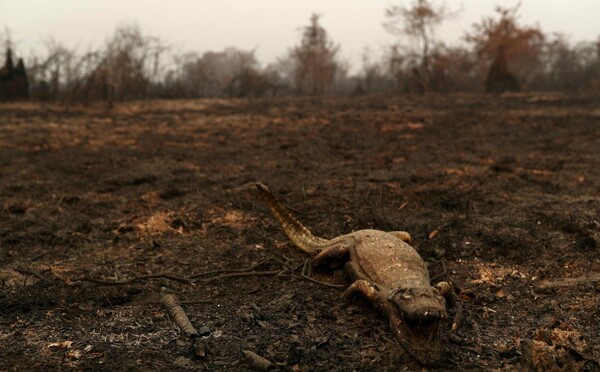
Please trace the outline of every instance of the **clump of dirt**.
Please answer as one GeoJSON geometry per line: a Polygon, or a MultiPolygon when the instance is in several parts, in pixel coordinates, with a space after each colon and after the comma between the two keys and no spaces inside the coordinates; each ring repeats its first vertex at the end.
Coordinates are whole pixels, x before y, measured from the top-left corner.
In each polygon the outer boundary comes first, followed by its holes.
{"type": "Polygon", "coordinates": [[[436,95],[396,97],[370,96],[351,98],[166,101],[124,104],[113,109],[13,103],[0,105],[0,288],[0,364],[6,369],[177,369],[246,370],[253,366],[255,354],[282,370],[391,370],[420,368],[396,343],[386,321],[364,299],[342,300],[339,295],[348,282],[340,268],[312,270],[309,281],[302,273],[306,257],[292,247],[252,190],[255,181],[266,183],[317,236],[330,237],[365,228],[408,231],[436,280],[451,280],[459,290],[465,316],[462,329],[446,337],[440,369],[559,368],[598,369],[600,336],[600,217],[600,98],[596,95],[554,95],[550,102],[540,95],[512,94],[500,96],[466,95],[436,95]],[[190,340],[179,331],[159,303],[162,286],[177,296],[201,336],[190,340]]]}

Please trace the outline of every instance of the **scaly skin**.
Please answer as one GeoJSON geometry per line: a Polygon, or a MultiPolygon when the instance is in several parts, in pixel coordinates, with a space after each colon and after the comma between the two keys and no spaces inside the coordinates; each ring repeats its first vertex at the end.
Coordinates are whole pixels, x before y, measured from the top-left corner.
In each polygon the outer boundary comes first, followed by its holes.
{"type": "Polygon", "coordinates": [[[354,282],[344,293],[345,298],[355,294],[361,294],[371,301],[376,309],[384,313],[389,319],[396,338],[407,352],[424,364],[433,365],[440,359],[442,353],[440,324],[447,316],[444,295],[452,296],[450,286],[443,281],[434,287],[430,285],[429,274],[425,264],[415,249],[408,244],[410,237],[406,232],[385,232],[377,230],[361,230],[328,240],[316,237],[284,208],[264,185],[257,184],[257,190],[278,221],[283,231],[298,248],[313,257],[313,261],[317,266],[330,260],[346,260],[345,269],[354,282]]]}

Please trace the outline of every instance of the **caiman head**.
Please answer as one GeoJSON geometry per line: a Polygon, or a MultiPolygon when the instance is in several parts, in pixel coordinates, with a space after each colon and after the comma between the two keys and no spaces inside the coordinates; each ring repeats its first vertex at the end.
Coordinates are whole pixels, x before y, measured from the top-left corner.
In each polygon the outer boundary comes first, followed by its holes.
{"type": "Polygon", "coordinates": [[[397,288],[388,298],[390,324],[395,336],[405,350],[424,365],[435,365],[442,356],[442,348],[441,335],[444,321],[447,317],[445,300],[436,287],[418,287],[414,288],[397,288]]]}

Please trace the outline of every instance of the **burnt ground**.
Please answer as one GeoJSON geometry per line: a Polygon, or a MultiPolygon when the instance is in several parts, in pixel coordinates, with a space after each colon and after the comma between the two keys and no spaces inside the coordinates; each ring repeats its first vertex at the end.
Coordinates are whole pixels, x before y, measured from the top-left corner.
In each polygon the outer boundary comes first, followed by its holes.
{"type": "Polygon", "coordinates": [[[409,97],[370,97],[314,100],[298,99],[167,101],[126,103],[112,109],[15,103],[0,106],[0,370],[79,369],[192,369],[245,370],[252,367],[242,350],[256,352],[282,370],[367,370],[418,369],[418,365],[397,345],[386,322],[364,299],[341,300],[341,290],[324,284],[349,284],[342,271],[313,269],[314,283],[299,276],[305,257],[294,249],[252,191],[255,181],[263,181],[316,235],[331,237],[363,228],[407,230],[436,280],[449,279],[457,286],[466,316],[460,331],[444,341],[445,354],[438,369],[547,368],[599,369],[600,345],[600,98],[596,95],[531,94],[498,96],[465,95],[409,97]],[[202,338],[190,339],[180,332],[159,302],[161,287],[176,295],[202,338]],[[104,285],[87,279],[125,280],[163,272],[200,280],[187,284],[165,277],[147,278],[119,285],[104,285]],[[201,274],[220,269],[243,269],[261,262],[245,276],[223,277],[233,272],[201,274]]]}

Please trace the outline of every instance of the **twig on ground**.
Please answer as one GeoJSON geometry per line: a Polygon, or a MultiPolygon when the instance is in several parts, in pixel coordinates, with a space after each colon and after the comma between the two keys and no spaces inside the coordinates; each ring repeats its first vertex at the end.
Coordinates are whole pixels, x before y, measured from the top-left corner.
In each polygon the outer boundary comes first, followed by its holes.
{"type": "Polygon", "coordinates": [[[191,284],[192,280],[191,279],[174,274],[170,273],[159,273],[157,274],[153,274],[134,277],[124,280],[119,281],[117,280],[106,280],[88,277],[83,277],[74,279],[74,281],[86,281],[98,284],[105,285],[124,285],[143,280],[152,279],[156,279],[161,278],[168,279],[180,282],[186,284],[191,284]]]}
{"type": "Polygon", "coordinates": [[[294,272],[298,270],[303,267],[304,267],[305,263],[303,262],[301,263],[300,263],[290,270],[290,271],[294,272]]]}
{"type": "Polygon", "coordinates": [[[288,259],[285,260],[287,261],[283,261],[281,260],[276,258],[272,258],[272,261],[279,263],[282,266],[287,270],[291,272],[293,272],[297,270],[298,268],[302,266],[302,264],[299,265],[295,267],[292,267],[288,264],[290,260],[288,259]]]}
{"type": "Polygon", "coordinates": [[[312,272],[312,264],[311,266],[312,261],[310,259],[306,259],[304,262],[304,263],[301,274],[302,276],[306,276],[310,277],[312,272]]]}
{"type": "Polygon", "coordinates": [[[195,279],[204,276],[216,275],[226,273],[238,273],[251,271],[261,266],[266,263],[275,260],[272,258],[267,258],[249,267],[240,269],[222,269],[216,270],[200,273],[194,274],[190,276],[191,279],[195,279]]]}
{"type": "Polygon", "coordinates": [[[253,367],[257,369],[262,371],[266,371],[272,366],[272,362],[271,362],[265,358],[251,351],[247,350],[243,350],[243,354],[253,367]]]}
{"type": "Polygon", "coordinates": [[[193,326],[189,320],[187,315],[178,302],[177,298],[172,294],[166,293],[164,288],[161,288],[161,294],[160,299],[161,303],[165,308],[170,316],[174,319],[175,323],[186,336],[190,337],[199,335],[197,331],[193,326]]]}
{"type": "Polygon", "coordinates": [[[256,276],[264,276],[277,275],[282,274],[285,270],[275,270],[273,271],[253,271],[233,272],[215,276],[207,278],[194,280],[194,282],[199,282],[206,283],[215,281],[227,278],[241,277],[256,276]]]}
{"type": "Polygon", "coordinates": [[[39,272],[32,269],[31,269],[20,267],[13,269],[20,274],[33,276],[39,280],[45,283],[49,283],[52,281],[51,280],[45,277],[40,273],[39,272]]]}
{"type": "Polygon", "coordinates": [[[444,259],[441,260],[442,268],[442,273],[439,274],[431,278],[430,281],[431,283],[435,283],[437,280],[447,276],[447,270],[444,259]]]}
{"type": "Polygon", "coordinates": [[[541,281],[538,285],[538,287],[543,288],[568,287],[574,286],[585,283],[590,283],[600,281],[600,274],[594,274],[590,275],[574,278],[563,278],[552,280],[547,280],[541,281]]]}
{"type": "Polygon", "coordinates": [[[47,250],[31,258],[30,261],[34,262],[42,258],[47,255],[52,253],[53,254],[59,250],[57,249],[53,249],[55,250],[47,250]]]}
{"type": "Polygon", "coordinates": [[[314,283],[333,288],[344,288],[347,286],[343,285],[333,284],[322,281],[317,280],[304,274],[298,275],[291,274],[290,276],[297,279],[306,280],[314,283]]]}
{"type": "Polygon", "coordinates": [[[222,269],[194,274],[188,277],[178,275],[171,273],[161,273],[134,277],[124,280],[107,280],[88,277],[75,278],[74,281],[86,281],[102,285],[124,285],[143,280],[162,278],[178,281],[185,284],[202,283],[208,283],[224,279],[241,277],[264,276],[285,276],[308,281],[318,284],[333,288],[343,288],[346,286],[333,284],[317,280],[310,277],[310,262],[306,261],[294,267],[290,266],[287,261],[282,261],[276,258],[270,257],[246,268],[238,269],[222,269]],[[274,270],[256,271],[255,269],[269,262],[275,262],[282,266],[282,269],[274,270]],[[302,267],[302,273],[299,275],[293,274],[302,267]]]}

